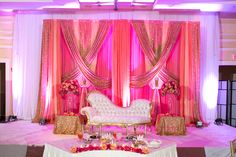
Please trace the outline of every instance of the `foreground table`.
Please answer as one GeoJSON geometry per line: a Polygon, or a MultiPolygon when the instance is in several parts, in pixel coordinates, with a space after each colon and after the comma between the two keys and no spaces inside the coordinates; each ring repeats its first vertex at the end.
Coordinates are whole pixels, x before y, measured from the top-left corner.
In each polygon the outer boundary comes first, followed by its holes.
{"type": "Polygon", "coordinates": [[[148,154],[141,154],[133,152],[117,150],[96,150],[83,152],[77,153],[73,153],[69,152],[71,146],[75,146],[75,145],[79,146],[82,144],[79,140],[75,139],[71,139],[69,140],[65,140],[57,141],[45,144],[45,147],[43,157],[114,157],[118,156],[127,157],[177,157],[176,144],[171,142],[166,141],[162,141],[162,143],[160,147],[159,148],[151,149],[151,152],[148,154]]]}

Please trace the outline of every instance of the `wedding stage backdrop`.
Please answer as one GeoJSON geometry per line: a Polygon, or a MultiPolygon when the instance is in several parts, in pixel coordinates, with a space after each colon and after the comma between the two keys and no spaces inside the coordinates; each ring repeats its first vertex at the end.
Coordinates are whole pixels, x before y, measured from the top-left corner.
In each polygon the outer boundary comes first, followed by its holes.
{"type": "MultiPolygon", "coordinates": [[[[59,93],[60,86],[62,81],[75,78],[79,80],[80,88],[80,106],[86,106],[85,95],[90,91],[96,89],[101,91],[110,97],[119,106],[127,107],[130,101],[139,98],[143,98],[151,100],[155,106],[156,112],[163,113],[173,113],[179,115],[184,116],[187,124],[193,123],[195,119],[201,119],[201,111],[204,120],[210,121],[215,119],[215,109],[217,97],[217,66],[216,62],[218,50],[218,24],[217,22],[218,16],[214,14],[204,15],[182,16],[164,16],[158,15],[154,12],[148,12],[144,14],[141,12],[133,12],[128,14],[122,13],[110,13],[108,18],[103,17],[98,19],[110,19],[110,16],[119,15],[119,19],[123,14],[128,17],[132,14],[132,20],[87,20],[71,20],[77,17],[90,18],[81,13],[77,15],[68,15],[67,20],[58,20],[65,17],[65,15],[28,15],[20,14],[16,16],[15,31],[14,37],[15,41],[13,51],[13,105],[14,113],[20,117],[33,117],[35,114],[34,109],[38,103],[35,121],[43,117],[53,121],[54,116],[63,112],[63,108],[59,93]],[[169,80],[179,83],[180,89],[180,95],[174,96],[165,95],[168,97],[174,97],[174,103],[159,94],[158,89],[169,80]],[[37,34],[31,38],[26,38],[29,43],[37,39],[37,41],[41,40],[41,35],[43,34],[41,57],[41,71],[38,65],[40,60],[35,58],[40,54],[39,42],[34,43],[33,46],[20,40],[21,36],[31,35],[30,32],[37,34]],[[37,84],[39,73],[40,75],[40,87],[39,93],[30,91],[31,85],[37,84]],[[133,20],[133,14],[136,14],[145,19],[144,16],[151,17],[155,20],[133,20]],[[35,23],[30,27],[34,27],[36,31],[33,29],[22,31],[16,31],[24,28],[29,27],[28,23],[35,23]],[[34,60],[35,67],[26,67],[25,64],[29,63],[29,60],[34,60]],[[203,96],[204,91],[211,94],[211,101],[207,101],[210,95],[203,96]],[[44,21],[43,28],[41,27],[40,20],[50,18],[44,21]],[[39,32],[43,29],[43,33],[39,32]],[[35,52],[36,54],[28,53],[35,52]]],[[[87,15],[92,17],[96,13],[87,15]]]]}
{"type": "Polygon", "coordinates": [[[199,105],[199,75],[200,61],[199,52],[200,22],[194,22],[164,21],[124,20],[45,20],[43,27],[42,56],[41,65],[41,75],[39,99],[35,121],[41,118],[45,118],[53,121],[55,115],[64,113],[60,97],[59,92],[61,82],[65,80],[78,79],[81,86],[80,108],[87,105],[85,97],[86,93],[94,89],[100,90],[110,97],[114,103],[120,106],[125,107],[129,106],[131,100],[142,98],[152,100],[154,107],[155,113],[169,113],[184,116],[187,124],[193,123],[196,119],[201,120],[199,105]],[[172,98],[172,102],[163,100],[159,104],[152,98],[159,98],[157,88],[158,84],[162,84],[169,81],[173,81],[180,85],[180,94],[172,98]],[[88,82],[92,86],[84,86],[88,82]]]}

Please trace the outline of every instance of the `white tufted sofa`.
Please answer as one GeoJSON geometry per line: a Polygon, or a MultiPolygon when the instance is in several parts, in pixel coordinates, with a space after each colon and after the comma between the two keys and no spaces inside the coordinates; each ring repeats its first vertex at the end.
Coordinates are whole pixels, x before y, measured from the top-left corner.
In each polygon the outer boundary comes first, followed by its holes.
{"type": "Polygon", "coordinates": [[[106,125],[115,125],[127,127],[132,125],[136,126],[137,125],[145,125],[145,134],[146,132],[146,124],[150,124],[151,122],[151,102],[145,99],[141,99],[133,100],[130,105],[130,107],[125,108],[119,107],[112,102],[108,97],[103,94],[99,92],[92,92],[88,95],[87,99],[89,103],[92,106],[82,108],[81,113],[82,114],[87,116],[88,120],[88,125],[97,125],[101,126],[106,125]]]}

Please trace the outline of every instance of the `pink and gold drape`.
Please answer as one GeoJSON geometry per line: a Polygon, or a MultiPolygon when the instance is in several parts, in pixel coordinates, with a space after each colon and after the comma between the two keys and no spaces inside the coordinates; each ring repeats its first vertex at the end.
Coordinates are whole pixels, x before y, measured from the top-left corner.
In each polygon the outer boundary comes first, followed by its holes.
{"type": "Polygon", "coordinates": [[[128,21],[126,20],[117,20],[113,22],[114,27],[113,32],[113,40],[112,67],[112,84],[113,102],[118,105],[121,106],[125,107],[129,106],[130,98],[129,84],[130,76],[130,47],[130,25],[128,21]]]}
{"type": "Polygon", "coordinates": [[[180,70],[179,75],[181,92],[180,95],[180,115],[185,117],[185,120],[187,124],[189,124],[197,120],[202,120],[200,113],[199,107],[200,89],[200,55],[199,51],[200,45],[200,23],[196,22],[187,22],[182,25],[181,32],[179,57],[180,61],[179,62],[180,70]]]}
{"type": "Polygon", "coordinates": [[[59,44],[61,39],[61,35],[60,31],[57,30],[60,29],[60,21],[45,20],[43,24],[42,48],[41,61],[41,75],[39,92],[38,103],[35,117],[33,120],[34,122],[38,122],[41,118],[45,118],[53,122],[55,115],[62,112],[61,111],[62,109],[60,96],[58,90],[61,83],[62,69],[61,49],[59,44]]]}
{"type": "MultiPolygon", "coordinates": [[[[83,78],[83,80],[88,81],[91,86],[81,86],[81,103],[86,103],[84,100],[87,91],[97,89],[108,95],[118,105],[125,107],[129,105],[129,101],[134,99],[141,98],[152,100],[158,96],[157,91],[150,87],[149,84],[152,80],[158,78],[164,82],[170,80],[179,81],[181,89],[180,100],[176,101],[177,110],[172,110],[177,114],[185,117],[187,125],[193,122],[196,118],[200,119],[199,106],[199,31],[200,24],[196,22],[152,21],[146,21],[140,20],[136,21],[120,20],[102,20],[98,21],[86,20],[45,20],[44,25],[42,50],[41,81],[41,87],[37,112],[36,120],[42,117],[53,119],[54,114],[59,114],[61,105],[60,100],[54,100],[59,97],[58,92],[61,81],[65,79],[83,78]]],[[[167,105],[162,101],[159,105],[158,112],[162,112],[161,108],[165,108],[160,105],[167,105]]],[[[165,112],[169,112],[171,108],[166,108],[165,112]]],[[[155,112],[157,112],[157,107],[155,107],[155,112]]]]}

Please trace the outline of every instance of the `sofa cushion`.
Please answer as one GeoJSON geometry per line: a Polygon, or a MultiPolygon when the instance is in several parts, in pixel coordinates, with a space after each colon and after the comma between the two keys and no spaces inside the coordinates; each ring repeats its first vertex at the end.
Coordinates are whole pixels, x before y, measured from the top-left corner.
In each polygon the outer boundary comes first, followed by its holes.
{"type": "Polygon", "coordinates": [[[95,116],[92,118],[92,122],[106,124],[106,123],[113,124],[135,124],[148,123],[150,122],[150,118],[149,117],[137,116],[95,116]]]}

